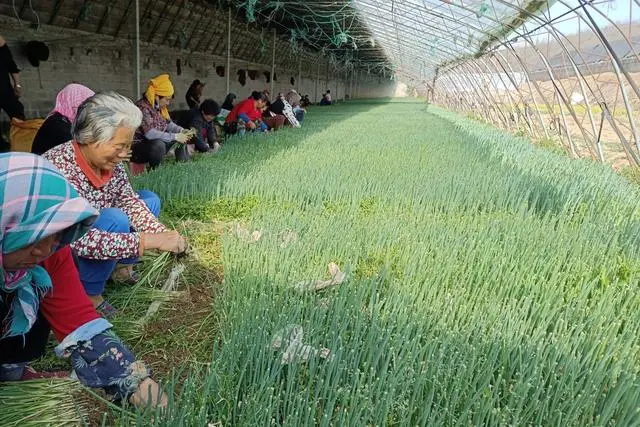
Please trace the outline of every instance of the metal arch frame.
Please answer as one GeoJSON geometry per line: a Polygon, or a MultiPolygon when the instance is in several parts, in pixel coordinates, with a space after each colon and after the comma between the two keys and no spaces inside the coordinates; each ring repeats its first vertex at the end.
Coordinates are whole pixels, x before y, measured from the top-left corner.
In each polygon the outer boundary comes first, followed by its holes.
{"type": "MultiPolygon", "coordinates": [[[[573,48],[574,52],[579,56],[582,61],[581,65],[576,64],[571,54],[566,47],[565,43],[558,39],[558,45],[562,47],[565,53],[570,59],[570,61],[575,72],[582,90],[585,101],[589,98],[585,92],[582,82],[586,83],[592,95],[597,98],[597,95],[593,88],[589,85],[584,75],[579,71],[581,67],[587,68],[589,75],[593,75],[590,69],[590,65],[584,58],[581,52],[571,41],[567,36],[560,32],[556,32],[558,36],[565,40],[565,42],[573,48]]],[[[599,94],[601,99],[604,99],[604,95],[598,85],[595,88],[599,94]]],[[[551,35],[551,31],[547,31],[549,35],[551,35]]],[[[579,20],[583,18],[579,16],[579,20]]],[[[587,26],[591,24],[587,22],[587,26]]],[[[524,65],[522,69],[526,69],[524,65]]],[[[551,30],[556,30],[551,27],[551,30]]]]}
{"type": "MultiPolygon", "coordinates": [[[[585,100],[590,99],[585,92],[584,83],[587,83],[585,77],[583,76],[564,43],[560,40],[559,36],[570,42],[567,37],[550,24],[547,28],[547,32],[555,38],[568,57],[576,76],[585,100]]],[[[634,120],[630,103],[626,94],[625,88],[620,75],[620,70],[616,69],[615,66],[625,66],[621,63],[617,63],[611,54],[616,54],[608,48],[611,61],[614,66],[614,71],[619,81],[624,100],[629,121],[634,137],[637,144],[637,132],[635,131],[634,120]]],[[[554,85],[556,93],[568,109],[587,142],[590,138],[584,133],[584,128],[575,114],[572,107],[567,101],[564,95],[565,90],[560,90],[554,78],[554,85]]],[[[587,109],[590,122],[594,138],[596,138],[595,123],[591,111],[590,104],[587,109]]],[[[599,139],[595,141],[596,150],[601,161],[604,159],[599,139]]],[[[541,58],[544,58],[544,63],[553,80],[553,74],[549,65],[546,61],[546,58],[542,52],[537,51],[541,58]]],[[[562,105],[560,105],[564,125],[567,136],[571,134],[567,126],[562,105]]],[[[524,38],[532,47],[536,48],[530,39],[524,38]]],[[[633,88],[633,81],[629,76],[625,75],[630,82],[633,88]]],[[[604,37],[597,34],[597,32],[592,28],[601,41],[604,37]]],[[[590,92],[595,96],[597,94],[589,87],[590,92]]],[[[578,12],[577,14],[579,19],[584,19],[578,12]]],[[[521,62],[521,66],[526,73],[526,69],[521,62]]],[[[576,51],[580,55],[579,50],[572,46],[576,51]]],[[[621,138],[621,142],[624,144],[624,139],[621,138]]],[[[636,144],[639,151],[640,145],[636,144]]],[[[612,121],[609,116],[606,118],[612,121]]],[[[587,64],[584,60],[583,65],[587,64]]],[[[540,93],[543,98],[545,96],[540,93]]],[[[628,38],[626,43],[629,43],[628,38]]],[[[513,31],[517,34],[519,32],[513,31]]],[[[601,92],[599,88],[597,90],[601,92]]]]}

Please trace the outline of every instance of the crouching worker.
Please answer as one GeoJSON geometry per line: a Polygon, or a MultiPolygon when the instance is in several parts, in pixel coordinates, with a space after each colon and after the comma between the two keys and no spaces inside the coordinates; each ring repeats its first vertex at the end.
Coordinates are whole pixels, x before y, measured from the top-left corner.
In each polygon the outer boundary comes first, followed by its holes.
{"type": "Polygon", "coordinates": [[[132,147],[132,155],[131,160],[136,163],[147,163],[150,169],[156,168],[162,161],[167,152],[176,144],[175,154],[177,161],[187,161],[189,157],[185,146],[191,135],[184,129],[171,120],[168,109],[174,94],[174,88],[168,74],[162,74],[149,81],[148,86],[142,99],[135,103],[142,113],[142,122],[135,135],[135,142],[132,147]]]}
{"type": "Polygon", "coordinates": [[[153,249],[177,253],[185,251],[185,242],[178,232],[169,230],[157,220],[161,206],[159,196],[149,191],[134,192],[122,163],[130,154],[133,135],[143,116],[140,110],[127,98],[114,92],[99,93],[88,99],[80,106],[72,128],[73,140],[47,151],[44,156],[58,168],[79,194],[87,200],[100,214],[91,230],[71,246],[78,258],[78,265],[81,282],[94,305],[106,318],[115,315],[117,310],[101,297],[107,281],[112,275],[117,280],[132,283],[138,281],[138,274],[133,270],[133,266],[144,251],[153,249]]]}
{"type": "Polygon", "coordinates": [[[200,152],[209,152],[213,153],[217,152],[220,147],[217,134],[215,127],[214,120],[221,110],[218,104],[213,99],[205,99],[198,108],[191,111],[187,120],[187,128],[195,131],[195,135],[193,139],[196,150],[200,152]]]}
{"type": "MultiPolygon", "coordinates": [[[[286,97],[281,94],[278,97],[269,107],[269,111],[277,117],[279,116],[284,118],[284,122],[289,125],[295,128],[301,127],[296,115],[289,100],[294,98],[292,92],[288,93],[286,97]]],[[[298,101],[299,101],[299,96],[297,97],[298,101]]]]}
{"type": "Polygon", "coordinates": [[[143,362],[137,360],[111,329],[112,325],[98,315],[81,284],[69,244],[82,236],[96,219],[98,214],[88,201],[78,196],[75,190],[50,162],[36,155],[24,153],[0,154],[0,201],[2,208],[0,219],[0,343],[0,381],[13,381],[56,376],[62,373],[36,373],[26,365],[43,354],[52,329],[59,344],[55,349],[58,356],[70,358],[74,374],[84,386],[103,389],[115,400],[128,401],[137,406],[166,406],[167,398],[151,378],[143,362]]]}
{"type": "Polygon", "coordinates": [[[71,127],[77,113],[77,109],[82,102],[95,94],[92,90],[82,85],[73,83],[66,86],[57,94],[55,107],[45,120],[35,136],[32,147],[31,152],[40,155],[52,148],[66,142],[72,140],[71,127]]]}
{"type": "Polygon", "coordinates": [[[229,114],[225,121],[225,134],[229,135],[238,133],[242,134],[246,130],[247,132],[258,131],[266,132],[270,129],[262,120],[262,110],[266,107],[267,97],[264,93],[258,91],[254,91],[249,98],[238,103],[229,114]]]}
{"type": "Polygon", "coordinates": [[[296,91],[292,89],[293,90],[289,91],[285,97],[286,102],[288,102],[291,107],[296,120],[297,120],[300,125],[302,124],[306,111],[301,105],[302,99],[300,95],[296,91]]]}

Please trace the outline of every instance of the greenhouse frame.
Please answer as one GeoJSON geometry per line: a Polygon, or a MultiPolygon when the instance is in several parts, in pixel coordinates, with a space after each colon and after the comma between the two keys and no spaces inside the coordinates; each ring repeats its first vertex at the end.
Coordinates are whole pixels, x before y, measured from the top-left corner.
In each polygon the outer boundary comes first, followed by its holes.
{"type": "Polygon", "coordinates": [[[53,425],[228,426],[640,426],[640,0],[0,0],[0,105],[0,427],[53,425]]]}

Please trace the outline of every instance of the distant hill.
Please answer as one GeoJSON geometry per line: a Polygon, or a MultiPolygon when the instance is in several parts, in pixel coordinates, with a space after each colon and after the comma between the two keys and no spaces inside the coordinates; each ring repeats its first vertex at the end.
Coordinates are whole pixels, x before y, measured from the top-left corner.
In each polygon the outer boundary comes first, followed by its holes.
{"type": "MultiPolygon", "coordinates": [[[[586,75],[612,71],[611,59],[605,47],[594,33],[589,30],[564,38],[560,36],[567,51],[563,47],[558,41],[551,37],[549,43],[538,43],[536,46],[539,51],[544,54],[550,66],[558,77],[567,77],[575,75],[570,59],[576,64],[581,72],[586,75]]],[[[614,51],[629,71],[640,71],[640,60],[637,55],[640,55],[640,23],[633,23],[630,28],[628,24],[621,27],[622,33],[612,25],[602,29],[614,51]]],[[[543,61],[531,46],[522,44],[516,50],[518,54],[533,78],[537,80],[548,80],[549,76],[543,61]]],[[[516,60],[511,58],[514,70],[520,70],[516,60]]]]}

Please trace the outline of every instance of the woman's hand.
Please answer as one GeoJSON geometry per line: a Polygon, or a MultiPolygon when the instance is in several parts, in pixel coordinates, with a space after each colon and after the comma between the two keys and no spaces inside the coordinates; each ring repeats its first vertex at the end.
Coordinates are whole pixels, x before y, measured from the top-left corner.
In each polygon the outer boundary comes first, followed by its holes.
{"type": "Polygon", "coordinates": [[[247,123],[247,127],[253,130],[254,129],[256,128],[256,124],[252,121],[250,121],[247,123]]]}
{"type": "Polygon", "coordinates": [[[155,249],[166,252],[171,252],[179,254],[185,252],[186,248],[186,240],[176,231],[166,231],[168,232],[154,233],[145,233],[144,238],[144,249],[155,249]]]}
{"type": "Polygon", "coordinates": [[[168,397],[160,388],[158,384],[150,378],[145,378],[139,385],[137,390],[129,397],[129,402],[138,408],[145,408],[148,404],[152,408],[165,408],[168,403],[168,397]]]}

